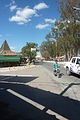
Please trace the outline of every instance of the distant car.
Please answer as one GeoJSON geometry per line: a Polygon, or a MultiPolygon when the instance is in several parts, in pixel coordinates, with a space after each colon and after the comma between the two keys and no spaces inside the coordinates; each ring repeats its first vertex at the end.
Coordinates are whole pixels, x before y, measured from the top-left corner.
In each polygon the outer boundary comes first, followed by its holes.
{"type": "Polygon", "coordinates": [[[69,61],[71,62],[67,62],[64,67],[65,69],[66,67],[66,72],[69,76],[72,72],[73,73],[80,75],[80,57],[71,57],[73,58],[69,61]]]}

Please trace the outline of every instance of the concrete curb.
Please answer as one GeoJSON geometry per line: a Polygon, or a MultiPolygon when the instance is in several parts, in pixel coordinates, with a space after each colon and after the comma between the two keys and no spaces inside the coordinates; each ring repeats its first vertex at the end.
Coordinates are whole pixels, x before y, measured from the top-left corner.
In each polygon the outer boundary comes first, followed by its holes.
{"type": "MultiPolygon", "coordinates": [[[[67,62],[58,62],[59,64],[66,65],[64,64],[69,63],[69,61],[67,62]]],[[[44,61],[42,62],[50,63],[54,63],[56,61],[44,61]]]]}
{"type": "Polygon", "coordinates": [[[13,71],[22,70],[29,69],[33,67],[35,67],[35,65],[30,65],[29,67],[27,64],[27,68],[25,64],[25,66],[20,66],[14,67],[16,66],[10,67],[8,67],[0,68],[0,72],[4,72],[13,71]]]}

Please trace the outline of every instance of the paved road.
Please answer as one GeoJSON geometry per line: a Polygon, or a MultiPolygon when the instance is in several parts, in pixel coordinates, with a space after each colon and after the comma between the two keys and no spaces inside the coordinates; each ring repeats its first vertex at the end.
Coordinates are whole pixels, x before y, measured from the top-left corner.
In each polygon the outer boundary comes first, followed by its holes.
{"type": "MultiPolygon", "coordinates": [[[[80,82],[80,76],[73,74],[70,76],[67,75],[63,65],[60,65],[60,69],[62,74],[63,74],[62,78],[72,82],[80,82]]],[[[51,72],[53,71],[53,64],[52,63],[44,62],[42,65],[46,68],[51,72]]]]}
{"type": "MultiPolygon", "coordinates": [[[[55,77],[52,75],[50,70],[42,66],[46,66],[43,64],[44,65],[39,64],[41,65],[37,65],[32,68],[26,70],[26,69],[14,71],[8,71],[3,74],[5,75],[0,75],[0,119],[3,120],[45,120],[80,120],[80,96],[75,92],[79,90],[80,90],[80,83],[77,82],[77,83],[72,84],[71,80],[70,82],[63,79],[63,77],[59,79],[55,77]],[[76,86],[76,87],[73,86],[77,85],[76,86]]],[[[47,63],[46,67],[48,65],[47,63]]]]}

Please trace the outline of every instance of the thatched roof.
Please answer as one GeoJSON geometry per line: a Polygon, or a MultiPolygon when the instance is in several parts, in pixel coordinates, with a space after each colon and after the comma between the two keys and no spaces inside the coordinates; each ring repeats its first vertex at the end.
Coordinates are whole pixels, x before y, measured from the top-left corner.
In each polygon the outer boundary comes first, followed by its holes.
{"type": "Polygon", "coordinates": [[[7,56],[8,55],[12,55],[12,56],[16,55],[16,53],[12,51],[11,50],[9,47],[9,46],[6,40],[5,40],[0,49],[0,55],[4,55],[7,56]]]}
{"type": "Polygon", "coordinates": [[[5,40],[1,47],[1,50],[7,50],[11,51],[6,40],[5,40]]]}

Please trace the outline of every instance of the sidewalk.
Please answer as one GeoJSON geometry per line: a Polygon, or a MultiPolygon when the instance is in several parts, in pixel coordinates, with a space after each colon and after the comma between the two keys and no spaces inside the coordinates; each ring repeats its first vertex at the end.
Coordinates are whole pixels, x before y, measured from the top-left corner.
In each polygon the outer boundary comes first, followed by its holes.
{"type": "MultiPolygon", "coordinates": [[[[58,62],[59,64],[66,65],[64,64],[69,63],[69,61],[65,62],[58,62]]],[[[56,61],[42,61],[44,62],[48,63],[46,62],[50,63],[54,63],[56,61]]]]}
{"type": "Polygon", "coordinates": [[[62,92],[62,88],[60,88],[60,87],[59,83],[60,84],[58,80],[56,79],[59,79],[54,76],[48,71],[43,67],[39,65],[31,65],[30,68],[28,66],[27,68],[23,66],[18,67],[20,68],[16,67],[15,68],[14,70],[13,66],[9,71],[9,68],[0,68],[0,75],[3,76],[13,76],[11,77],[15,76],[19,76],[28,77],[32,76],[33,77],[38,77],[33,81],[31,81],[25,84],[26,85],[28,85],[32,87],[37,88],[48,91],[58,93],[59,94],[61,90],[62,92]],[[58,86],[59,84],[59,88],[58,86]],[[57,88],[59,89],[56,89],[57,88]]]}
{"type": "Polygon", "coordinates": [[[29,65],[31,66],[27,65],[23,65],[25,66],[19,66],[7,67],[0,68],[0,72],[4,72],[13,71],[21,70],[28,69],[34,67],[34,65],[29,65]]]}

